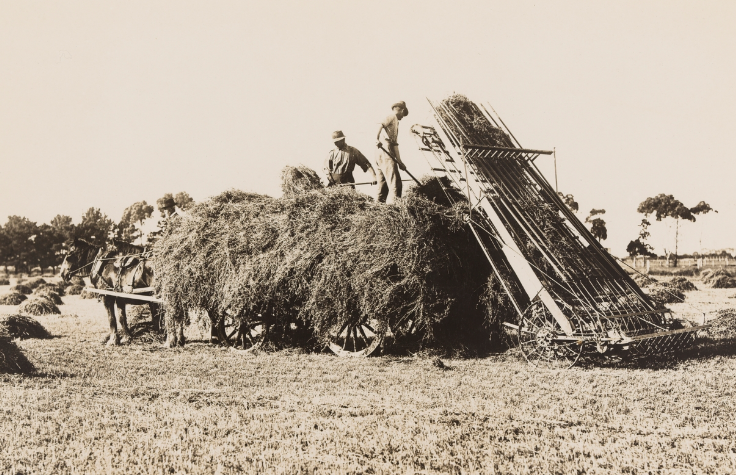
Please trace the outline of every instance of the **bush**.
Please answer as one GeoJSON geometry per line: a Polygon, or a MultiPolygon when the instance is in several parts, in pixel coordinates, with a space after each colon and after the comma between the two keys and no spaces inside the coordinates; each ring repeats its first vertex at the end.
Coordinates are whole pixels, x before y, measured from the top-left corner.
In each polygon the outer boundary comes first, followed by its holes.
{"type": "Polygon", "coordinates": [[[19,306],[18,311],[23,314],[28,314],[36,316],[56,314],[61,314],[61,313],[57,306],[51,301],[45,298],[39,298],[35,297],[25,301],[19,306]]]}
{"type": "Polygon", "coordinates": [[[34,292],[34,297],[44,298],[50,301],[56,305],[62,305],[63,302],[59,294],[51,290],[45,289],[38,292],[34,292]]]}
{"type": "Polygon", "coordinates": [[[11,286],[9,290],[12,292],[22,293],[23,294],[28,295],[32,294],[32,290],[29,286],[22,284],[18,284],[14,286],[11,286]]]}
{"type": "Polygon", "coordinates": [[[47,281],[40,277],[29,279],[26,285],[32,289],[36,289],[38,287],[43,284],[47,284],[47,281]]]}
{"type": "Polygon", "coordinates": [[[6,315],[0,317],[0,334],[7,335],[12,338],[26,339],[33,338],[43,339],[52,337],[47,330],[36,320],[26,316],[20,315],[6,315]]]}
{"type": "Polygon", "coordinates": [[[80,285],[76,285],[72,284],[73,285],[70,285],[65,288],[65,292],[69,295],[79,295],[81,294],[85,287],[80,285]]]}
{"type": "Polygon", "coordinates": [[[26,295],[16,292],[11,292],[0,295],[0,304],[5,305],[18,305],[27,299],[26,295]]]}

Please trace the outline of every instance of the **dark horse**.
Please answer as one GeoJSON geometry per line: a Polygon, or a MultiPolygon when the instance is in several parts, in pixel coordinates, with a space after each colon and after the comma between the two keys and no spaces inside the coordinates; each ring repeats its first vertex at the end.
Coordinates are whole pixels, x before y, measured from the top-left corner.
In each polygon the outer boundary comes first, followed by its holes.
{"type": "MultiPolygon", "coordinates": [[[[95,288],[121,292],[130,292],[134,289],[153,287],[154,272],[146,258],[143,247],[115,240],[108,246],[98,246],[76,238],[70,246],[69,251],[61,267],[61,276],[66,282],[74,275],[89,276],[90,281],[95,288]]],[[[106,295],[101,296],[108,315],[110,334],[106,341],[109,346],[129,342],[131,337],[127,322],[126,304],[140,305],[141,301],[106,295]],[[116,305],[118,310],[117,319],[115,311],[116,305]]],[[[158,302],[148,302],[152,317],[154,328],[160,328],[162,309],[158,302]]],[[[167,346],[178,344],[183,345],[183,326],[179,332],[170,332],[170,338],[167,338],[167,346]]]]}

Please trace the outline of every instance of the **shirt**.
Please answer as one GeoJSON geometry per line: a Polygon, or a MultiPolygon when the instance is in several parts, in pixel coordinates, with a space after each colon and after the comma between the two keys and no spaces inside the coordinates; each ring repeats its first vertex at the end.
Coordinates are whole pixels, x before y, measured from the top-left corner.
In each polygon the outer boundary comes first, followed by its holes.
{"type": "Polygon", "coordinates": [[[356,163],[366,173],[372,166],[363,154],[358,150],[352,146],[346,145],[343,151],[336,147],[328,153],[328,157],[325,162],[325,170],[331,173],[339,174],[350,173],[354,170],[356,163]]]}
{"type": "Polygon", "coordinates": [[[395,114],[390,114],[382,123],[390,141],[397,144],[399,125],[399,121],[395,114]]]}

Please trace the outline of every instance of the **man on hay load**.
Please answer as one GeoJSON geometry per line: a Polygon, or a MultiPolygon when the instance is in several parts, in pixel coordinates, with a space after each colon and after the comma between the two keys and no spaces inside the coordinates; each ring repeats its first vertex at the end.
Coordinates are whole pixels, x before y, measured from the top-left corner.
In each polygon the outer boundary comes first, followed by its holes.
{"type": "Polygon", "coordinates": [[[355,183],[352,173],[356,165],[360,166],[364,173],[370,172],[373,176],[372,181],[376,185],[376,174],[371,164],[361,152],[355,148],[346,144],[345,137],[342,131],[334,131],[332,137],[335,147],[329,153],[324,166],[329,186],[355,183]]]}
{"type": "Polygon", "coordinates": [[[398,137],[399,121],[409,113],[404,100],[392,105],[392,113],[380,125],[377,136],[377,146],[380,151],[377,161],[378,171],[378,188],[377,201],[389,204],[395,203],[396,199],[401,197],[402,191],[402,182],[399,170],[406,171],[406,167],[401,160],[397,141],[398,137]],[[381,134],[385,130],[386,138],[381,142],[381,134]]]}

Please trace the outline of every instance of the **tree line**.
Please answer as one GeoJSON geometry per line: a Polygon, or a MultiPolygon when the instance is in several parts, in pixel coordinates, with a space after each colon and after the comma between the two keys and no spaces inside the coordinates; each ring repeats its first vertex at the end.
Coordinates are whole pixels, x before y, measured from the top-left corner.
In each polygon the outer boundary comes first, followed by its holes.
{"type": "MultiPolygon", "coordinates": [[[[113,238],[132,243],[142,244],[144,235],[142,228],[145,222],[152,217],[154,207],[144,200],[134,203],[125,210],[120,220],[116,222],[103,213],[99,208],[91,207],[83,214],[78,224],[74,224],[71,216],[57,215],[48,223],[38,224],[24,217],[15,215],[9,216],[7,222],[0,227],[0,264],[6,268],[11,265],[16,271],[29,273],[33,268],[39,267],[43,269],[51,268],[55,271],[64,259],[70,242],[75,238],[80,238],[97,245],[101,245],[113,238]]],[[[156,201],[159,212],[164,206],[164,201],[172,198],[179,209],[186,210],[194,204],[194,200],[184,191],[174,195],[167,193],[156,201]]],[[[154,232],[148,239],[148,243],[158,234],[154,232]]],[[[162,224],[159,220],[159,230],[162,224]]]]}

